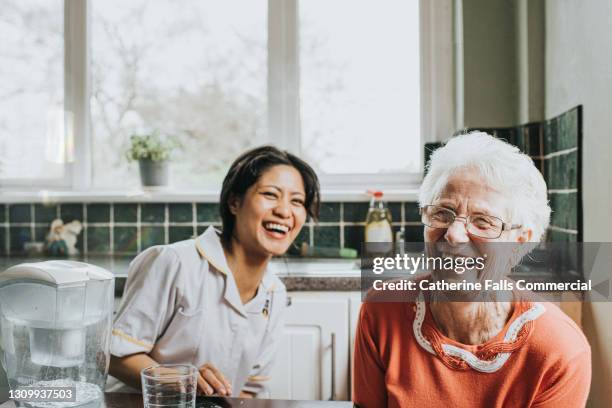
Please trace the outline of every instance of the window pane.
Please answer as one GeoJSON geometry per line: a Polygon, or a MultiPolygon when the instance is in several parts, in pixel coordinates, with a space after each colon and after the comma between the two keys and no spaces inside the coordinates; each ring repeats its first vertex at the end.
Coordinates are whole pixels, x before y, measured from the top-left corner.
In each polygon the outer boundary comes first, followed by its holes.
{"type": "Polygon", "coordinates": [[[65,169],[64,156],[57,153],[64,143],[63,135],[64,115],[63,109],[64,99],[64,43],[63,0],[3,0],[0,16],[0,180],[9,180],[22,184],[27,184],[33,181],[47,181],[63,178],[65,169]]]}
{"type": "Polygon", "coordinates": [[[182,145],[172,162],[173,186],[201,187],[218,187],[231,160],[246,148],[266,142],[267,119],[267,0],[198,1],[138,0],[106,0],[93,2],[92,49],[92,113],[94,168],[94,185],[98,187],[138,186],[138,171],[136,163],[128,164],[125,155],[130,133],[146,129],[155,129],[178,138],[182,145]]]}
{"type": "Polygon", "coordinates": [[[422,150],[420,142],[419,18],[418,1],[384,0],[373,2],[369,0],[308,0],[299,2],[301,138],[302,150],[310,161],[325,173],[363,173],[416,172],[420,171],[422,150]]]}

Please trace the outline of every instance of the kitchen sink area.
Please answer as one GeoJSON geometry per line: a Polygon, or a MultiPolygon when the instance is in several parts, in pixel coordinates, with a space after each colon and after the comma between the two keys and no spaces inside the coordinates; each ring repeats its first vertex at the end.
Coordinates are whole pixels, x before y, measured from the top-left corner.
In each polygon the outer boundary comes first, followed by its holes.
{"type": "MultiPolygon", "coordinates": [[[[343,276],[347,277],[351,276],[358,277],[360,274],[360,259],[310,258],[275,258],[269,263],[269,268],[280,277],[295,276],[343,276]]],[[[118,278],[125,278],[127,275],[129,264],[133,257],[127,256],[89,256],[87,257],[79,257],[65,258],[72,260],[85,262],[94,264],[110,271],[118,278]]],[[[16,257],[4,257],[0,258],[0,269],[3,270],[11,266],[22,263],[58,259],[65,259],[63,258],[33,257],[18,256],[16,257]]]]}

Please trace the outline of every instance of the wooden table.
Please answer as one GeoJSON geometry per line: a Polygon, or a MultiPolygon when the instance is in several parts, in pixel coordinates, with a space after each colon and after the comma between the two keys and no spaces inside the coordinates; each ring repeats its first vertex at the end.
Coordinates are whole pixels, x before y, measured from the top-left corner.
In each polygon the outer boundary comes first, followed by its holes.
{"type": "MultiPolygon", "coordinates": [[[[254,399],[203,397],[198,397],[196,405],[196,408],[277,408],[353,408],[352,402],[342,401],[300,401],[278,400],[254,399]]],[[[105,393],[105,408],[143,408],[143,403],[142,396],[139,394],[105,393]]],[[[0,408],[14,408],[15,406],[11,400],[0,405],[0,408]]]]}

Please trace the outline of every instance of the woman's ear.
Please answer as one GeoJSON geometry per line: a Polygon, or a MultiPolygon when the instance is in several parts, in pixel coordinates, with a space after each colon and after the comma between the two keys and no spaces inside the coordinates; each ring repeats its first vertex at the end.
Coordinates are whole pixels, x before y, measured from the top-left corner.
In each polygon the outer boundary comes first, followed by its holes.
{"type": "Polygon", "coordinates": [[[521,235],[518,236],[517,241],[521,243],[527,242],[531,241],[532,235],[533,237],[533,233],[532,229],[521,229],[521,235]]]}
{"type": "Polygon", "coordinates": [[[240,201],[235,195],[231,195],[229,199],[229,207],[230,211],[233,215],[237,215],[236,214],[240,205],[240,201]]]}

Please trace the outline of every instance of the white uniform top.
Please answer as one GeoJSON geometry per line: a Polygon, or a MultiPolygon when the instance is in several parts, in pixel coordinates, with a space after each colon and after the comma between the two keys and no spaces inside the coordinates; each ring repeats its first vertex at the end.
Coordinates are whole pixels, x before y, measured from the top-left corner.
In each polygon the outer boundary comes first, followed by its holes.
{"type": "Polygon", "coordinates": [[[110,353],[120,358],[135,353],[148,353],[157,363],[190,363],[198,367],[209,362],[219,369],[232,384],[233,393],[237,395],[243,390],[258,394],[265,390],[265,382],[269,378],[276,346],[282,335],[283,319],[287,304],[286,289],[280,280],[267,269],[254,299],[243,305],[233,276],[228,266],[218,234],[213,227],[209,227],[199,238],[149,248],[134,259],[130,266],[122,302],[113,326],[110,353]]]}

